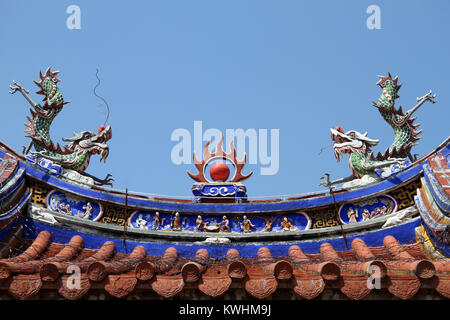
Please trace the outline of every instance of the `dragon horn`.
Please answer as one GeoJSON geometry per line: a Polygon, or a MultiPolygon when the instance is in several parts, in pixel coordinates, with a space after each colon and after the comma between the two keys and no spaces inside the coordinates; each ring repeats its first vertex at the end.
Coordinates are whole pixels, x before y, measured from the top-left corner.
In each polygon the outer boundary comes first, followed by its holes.
{"type": "Polygon", "coordinates": [[[45,76],[48,76],[51,68],[51,66],[49,66],[45,72],[45,76]]]}
{"type": "Polygon", "coordinates": [[[376,84],[377,85],[381,86],[382,87],[383,82],[384,84],[385,78],[385,77],[381,75],[376,75],[380,78],[376,84]]]}

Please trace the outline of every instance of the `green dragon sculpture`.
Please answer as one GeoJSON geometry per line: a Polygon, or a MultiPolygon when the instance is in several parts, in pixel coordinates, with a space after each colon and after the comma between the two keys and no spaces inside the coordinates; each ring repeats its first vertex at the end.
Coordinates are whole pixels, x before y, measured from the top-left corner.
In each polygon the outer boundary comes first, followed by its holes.
{"type": "Polygon", "coordinates": [[[390,147],[383,154],[379,153],[375,158],[371,148],[377,145],[379,141],[367,137],[367,132],[362,134],[354,130],[345,132],[340,126],[335,129],[330,128],[331,138],[334,142],[334,153],[337,161],[340,161],[341,156],[346,153],[350,154],[349,159],[349,166],[352,172],[351,176],[333,181],[330,181],[328,172],[321,179],[325,180],[319,184],[328,187],[332,185],[351,181],[357,179],[361,179],[360,184],[370,183],[380,178],[374,171],[380,169],[386,169],[394,164],[404,165],[407,156],[412,163],[415,160],[410,153],[412,147],[416,145],[422,130],[417,130],[419,124],[414,124],[415,119],[410,116],[416,111],[427,101],[435,103],[435,95],[430,91],[425,95],[417,99],[418,104],[405,113],[403,113],[402,108],[396,109],[394,105],[401,85],[398,84],[398,77],[393,78],[389,72],[387,77],[379,76],[380,80],[376,83],[382,88],[382,92],[377,102],[372,103],[379,111],[382,116],[394,130],[395,136],[394,140],[390,147]]]}
{"type": "Polygon", "coordinates": [[[69,145],[62,148],[59,144],[55,145],[50,137],[50,128],[53,121],[63,108],[63,106],[71,101],[64,101],[63,97],[57,85],[60,80],[57,75],[59,71],[52,72],[49,67],[43,75],[40,71],[40,80],[35,82],[39,89],[36,93],[44,95],[42,106],[36,103],[28,96],[29,91],[25,89],[15,81],[10,86],[10,93],[13,94],[18,91],[22,94],[32,107],[31,112],[31,118],[27,116],[28,122],[24,125],[28,128],[26,129],[27,137],[31,138],[31,142],[28,148],[24,153],[28,153],[32,145],[36,151],[33,154],[53,161],[65,169],[73,170],[77,172],[93,179],[97,185],[112,185],[113,179],[109,173],[104,179],[97,178],[85,172],[92,155],[99,154],[101,158],[99,159],[105,161],[109,154],[109,147],[106,143],[112,136],[111,126],[100,126],[97,134],[91,131],[84,131],[80,133],[74,132],[73,138],[63,138],[63,141],[70,141],[69,145]]]}

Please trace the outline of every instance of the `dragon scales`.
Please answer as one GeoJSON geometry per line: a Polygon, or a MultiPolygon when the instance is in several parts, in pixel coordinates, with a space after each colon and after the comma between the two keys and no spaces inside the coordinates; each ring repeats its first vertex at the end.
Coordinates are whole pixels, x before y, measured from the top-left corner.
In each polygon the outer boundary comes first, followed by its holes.
{"type": "MultiPolygon", "coordinates": [[[[379,153],[374,157],[371,148],[377,145],[379,141],[367,137],[367,132],[362,134],[354,130],[345,132],[340,126],[335,129],[330,128],[331,137],[334,142],[334,153],[337,161],[340,161],[340,157],[346,153],[350,154],[349,159],[349,166],[352,172],[351,176],[333,181],[329,179],[330,175],[327,173],[321,178],[325,181],[319,184],[328,187],[335,184],[352,181],[356,179],[360,179],[359,184],[363,184],[375,181],[380,177],[374,171],[385,169],[395,164],[403,165],[407,156],[412,162],[414,160],[410,152],[412,147],[417,144],[421,130],[417,130],[419,124],[414,124],[415,119],[410,116],[416,111],[427,101],[435,103],[435,95],[430,91],[425,95],[417,99],[418,104],[405,113],[403,113],[402,108],[396,109],[394,105],[401,85],[398,84],[398,77],[393,78],[389,72],[387,76],[377,76],[381,79],[376,83],[381,87],[382,92],[377,102],[373,103],[387,123],[393,128],[395,136],[392,144],[383,154],[379,153]]],[[[351,187],[356,184],[350,184],[351,187]]]]}
{"type": "Polygon", "coordinates": [[[10,86],[12,95],[18,91],[24,96],[28,103],[32,106],[31,113],[31,117],[27,117],[26,129],[27,137],[31,138],[31,142],[26,154],[32,145],[35,150],[34,154],[55,162],[65,169],[72,170],[94,179],[95,183],[101,185],[111,185],[113,180],[109,174],[103,179],[99,179],[85,172],[89,164],[90,157],[95,154],[99,154],[102,160],[106,161],[109,153],[109,147],[106,143],[112,136],[111,126],[100,126],[97,134],[91,131],[84,131],[80,133],[74,132],[73,138],[63,138],[63,141],[67,141],[71,144],[62,148],[59,144],[55,145],[50,137],[50,128],[53,121],[63,108],[70,101],[64,101],[63,97],[57,85],[60,80],[57,75],[59,71],[52,72],[49,67],[43,75],[40,71],[40,81],[34,81],[40,90],[35,93],[44,95],[42,106],[36,103],[28,96],[29,91],[25,89],[15,81],[10,86]]]}

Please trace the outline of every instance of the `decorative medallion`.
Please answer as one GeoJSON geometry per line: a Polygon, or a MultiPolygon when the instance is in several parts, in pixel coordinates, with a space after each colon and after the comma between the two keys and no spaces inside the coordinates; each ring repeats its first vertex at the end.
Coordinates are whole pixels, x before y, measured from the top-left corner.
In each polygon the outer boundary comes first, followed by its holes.
{"type": "Polygon", "coordinates": [[[397,205],[396,201],[391,197],[387,195],[382,195],[375,198],[363,201],[356,203],[349,203],[342,205],[339,211],[339,217],[342,222],[346,224],[360,222],[388,215],[396,211],[397,205]]]}
{"type": "Polygon", "coordinates": [[[54,190],[49,193],[46,198],[47,208],[53,211],[64,214],[94,221],[100,220],[103,214],[104,210],[102,205],[96,202],[90,201],[72,196],[73,195],[66,194],[57,190],[54,190]]]}

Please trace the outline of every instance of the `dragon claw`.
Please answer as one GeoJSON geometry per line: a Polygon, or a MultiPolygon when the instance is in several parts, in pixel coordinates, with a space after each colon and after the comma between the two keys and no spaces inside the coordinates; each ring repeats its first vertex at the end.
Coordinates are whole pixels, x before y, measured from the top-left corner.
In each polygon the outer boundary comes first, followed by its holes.
{"type": "Polygon", "coordinates": [[[103,180],[98,178],[94,179],[97,186],[98,185],[108,185],[112,187],[113,187],[112,181],[115,181],[112,176],[111,174],[107,174],[105,178],[103,180]]]}
{"type": "Polygon", "coordinates": [[[18,91],[23,92],[27,94],[29,94],[29,91],[21,86],[21,85],[17,83],[17,82],[13,80],[13,85],[9,85],[10,89],[11,89],[10,93],[13,94],[18,91]]]}
{"type": "Polygon", "coordinates": [[[330,174],[328,173],[326,173],[319,179],[324,180],[324,181],[319,184],[319,186],[321,185],[325,187],[330,187],[331,185],[330,178],[330,174]]]}
{"type": "Polygon", "coordinates": [[[436,101],[432,99],[434,99],[436,98],[436,94],[432,94],[432,93],[431,89],[428,93],[421,97],[418,97],[416,98],[418,102],[423,101],[430,101],[432,103],[436,103],[436,101]]]}

